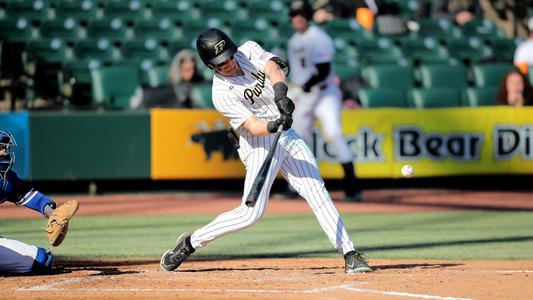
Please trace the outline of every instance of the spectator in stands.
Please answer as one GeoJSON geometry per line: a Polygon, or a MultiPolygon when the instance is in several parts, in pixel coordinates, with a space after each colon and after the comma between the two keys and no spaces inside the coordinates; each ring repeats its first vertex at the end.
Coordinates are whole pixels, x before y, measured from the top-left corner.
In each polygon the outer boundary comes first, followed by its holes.
{"type": "Polygon", "coordinates": [[[516,106],[517,107],[533,105],[533,89],[531,85],[528,81],[525,75],[517,71],[511,71],[506,75],[498,93],[498,103],[502,105],[516,106]]]}
{"type": "Polygon", "coordinates": [[[195,107],[193,98],[191,93],[194,86],[196,84],[204,82],[205,80],[199,71],[194,53],[191,50],[183,49],[176,54],[173,59],[169,70],[168,79],[169,82],[172,86],[178,102],[184,107],[191,108],[195,107]]]}
{"type": "Polygon", "coordinates": [[[525,41],[520,44],[515,51],[514,58],[514,63],[520,70],[524,74],[528,74],[528,68],[533,65],[533,16],[528,21],[528,25],[527,23],[529,34],[529,38],[525,41]]]}
{"type": "Polygon", "coordinates": [[[462,25],[470,21],[474,18],[480,18],[484,15],[478,0],[433,0],[431,6],[431,18],[445,18],[455,22],[455,24],[462,25]]]}
{"type": "Polygon", "coordinates": [[[527,39],[528,34],[526,25],[527,19],[528,5],[527,1],[520,0],[479,0],[483,12],[484,18],[494,22],[505,34],[509,38],[514,38],[527,39]]]}
{"type": "Polygon", "coordinates": [[[196,58],[191,50],[184,49],[175,54],[170,66],[168,73],[167,84],[156,87],[139,87],[130,101],[130,107],[133,109],[144,109],[156,107],[163,108],[189,108],[204,107],[199,103],[200,99],[195,99],[192,94],[193,89],[196,84],[200,84],[206,82],[199,70],[197,66],[196,58]]]}
{"type": "Polygon", "coordinates": [[[313,21],[318,24],[322,24],[332,20],[335,18],[352,18],[356,17],[356,13],[357,9],[361,8],[369,10],[373,14],[377,13],[378,9],[382,4],[382,1],[378,0],[371,0],[367,1],[359,0],[315,0],[312,4],[314,11],[313,17],[313,21]]]}

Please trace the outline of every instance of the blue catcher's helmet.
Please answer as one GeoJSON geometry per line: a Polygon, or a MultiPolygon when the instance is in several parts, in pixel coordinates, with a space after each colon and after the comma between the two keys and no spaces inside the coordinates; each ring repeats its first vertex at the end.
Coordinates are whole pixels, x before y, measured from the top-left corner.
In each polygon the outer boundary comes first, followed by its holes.
{"type": "Polygon", "coordinates": [[[15,161],[15,151],[14,147],[16,147],[16,142],[13,136],[9,133],[5,131],[0,131],[0,173],[2,176],[11,168],[15,161]]]}

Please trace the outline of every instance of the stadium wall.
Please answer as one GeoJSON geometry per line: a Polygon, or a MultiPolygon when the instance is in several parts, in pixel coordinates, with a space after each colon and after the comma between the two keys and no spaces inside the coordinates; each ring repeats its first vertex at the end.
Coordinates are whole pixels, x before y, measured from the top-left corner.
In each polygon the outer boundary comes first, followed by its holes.
{"type": "MultiPolygon", "coordinates": [[[[228,124],[224,117],[212,110],[155,109],[148,112],[31,112],[0,115],[0,129],[13,132],[18,142],[16,171],[24,178],[34,180],[129,180],[234,179],[243,177],[245,171],[232,144],[226,137],[228,124]]],[[[344,131],[356,156],[356,169],[360,178],[399,178],[400,170],[404,163],[414,165],[416,177],[426,178],[439,176],[533,174],[533,108],[495,107],[478,108],[414,109],[390,109],[344,110],[343,115],[344,131]]],[[[324,179],[341,179],[342,171],[336,162],[334,150],[329,148],[320,134],[315,134],[311,147],[317,158],[324,179]]]]}

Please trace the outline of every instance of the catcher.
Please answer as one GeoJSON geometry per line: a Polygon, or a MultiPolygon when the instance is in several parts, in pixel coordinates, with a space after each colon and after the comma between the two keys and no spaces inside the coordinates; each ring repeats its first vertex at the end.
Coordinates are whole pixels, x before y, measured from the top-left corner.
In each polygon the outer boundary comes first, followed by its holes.
{"type": "MultiPolygon", "coordinates": [[[[15,140],[11,134],[4,131],[0,131],[0,203],[7,201],[14,203],[18,206],[24,206],[40,213],[46,217],[48,221],[45,227],[49,242],[55,247],[60,245],[67,233],[69,220],[76,212],[79,205],[78,201],[74,200],[69,201],[59,206],[51,199],[33,188],[32,185],[20,179],[16,173],[11,169],[15,160],[14,148],[17,146],[15,140]]],[[[15,240],[10,239],[0,236],[0,273],[46,273],[51,271],[53,265],[54,259],[51,251],[15,240]]]]}

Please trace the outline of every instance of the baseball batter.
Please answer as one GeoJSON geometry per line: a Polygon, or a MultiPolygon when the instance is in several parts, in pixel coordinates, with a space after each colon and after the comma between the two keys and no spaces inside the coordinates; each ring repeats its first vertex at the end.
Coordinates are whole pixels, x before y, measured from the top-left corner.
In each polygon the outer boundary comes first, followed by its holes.
{"type": "Polygon", "coordinates": [[[344,172],[344,186],[346,199],[360,202],[362,198],[362,192],[356,179],[353,163],[354,157],[346,140],[343,135],[341,123],[342,93],[335,81],[332,65],[332,61],[335,51],[332,39],[320,28],[310,23],[313,11],[311,5],[305,1],[292,1],[289,12],[292,25],[295,31],[288,44],[288,55],[291,72],[291,83],[299,88],[291,89],[290,96],[295,100],[296,106],[294,117],[293,129],[300,135],[307,144],[311,146],[315,120],[319,119],[321,123],[323,136],[327,144],[332,146],[344,172]]]}
{"type": "MultiPolygon", "coordinates": [[[[63,241],[68,229],[68,222],[77,210],[79,205],[76,200],[69,201],[58,207],[54,201],[33,188],[30,184],[20,179],[15,172],[11,169],[15,159],[14,147],[16,146],[16,142],[13,136],[9,133],[4,131],[0,131],[0,204],[6,201],[29,208],[38,212],[49,219],[45,228],[50,242],[53,246],[57,246],[63,241]]],[[[11,239],[0,236],[0,273],[46,273],[52,270],[54,260],[53,254],[48,250],[11,239]]]]}
{"type": "Polygon", "coordinates": [[[306,199],[331,243],[345,258],[345,269],[347,273],[368,272],[372,270],[359,252],[355,251],[354,246],[332,201],[319,174],[313,155],[305,143],[291,127],[294,104],[287,96],[287,88],[285,74],[279,65],[285,66],[281,60],[263,49],[256,42],[248,41],[238,48],[225,33],[217,29],[208,29],[199,35],[196,43],[200,57],[207,66],[215,70],[213,81],[213,102],[217,110],[229,119],[230,125],[240,136],[238,153],[246,168],[244,191],[241,203],[238,207],[217,217],[210,223],[190,234],[185,233],[179,237],[174,248],[168,250],[163,254],[160,264],[162,270],[170,271],[174,270],[197,249],[204,247],[217,238],[253,225],[262,217],[266,209],[272,184],[278,172],[306,199]],[[245,205],[246,196],[250,191],[253,182],[266,156],[279,126],[284,130],[277,145],[270,170],[255,206],[249,207],[245,205]]]}

